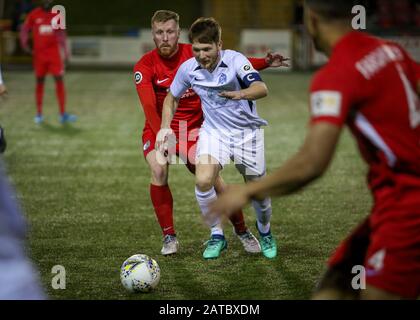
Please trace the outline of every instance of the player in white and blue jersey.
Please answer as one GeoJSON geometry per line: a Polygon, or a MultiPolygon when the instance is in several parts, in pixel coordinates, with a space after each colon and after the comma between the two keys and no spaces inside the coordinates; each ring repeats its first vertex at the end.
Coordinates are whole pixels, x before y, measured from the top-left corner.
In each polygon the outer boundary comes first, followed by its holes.
{"type": "Polygon", "coordinates": [[[6,176],[3,171],[3,167],[0,159],[0,300],[31,300],[46,299],[39,284],[37,273],[28,258],[22,244],[26,235],[26,229],[25,222],[18,205],[16,201],[16,196],[11,187],[6,176]]]}
{"type": "MultiPolygon", "coordinates": [[[[164,152],[167,139],[170,134],[170,124],[179,99],[185,91],[191,88],[200,96],[204,115],[204,121],[200,130],[196,158],[196,197],[202,212],[211,230],[211,237],[203,254],[204,258],[208,259],[217,258],[227,246],[220,219],[208,216],[209,204],[217,198],[214,186],[215,180],[223,166],[233,160],[235,165],[246,181],[257,179],[265,175],[264,141],[261,126],[267,125],[266,121],[258,116],[255,100],[266,96],[268,91],[258,72],[252,66],[248,59],[240,53],[232,50],[222,50],[220,25],[212,18],[200,18],[191,26],[189,35],[193,50],[194,58],[189,59],[181,65],[171,86],[163,106],[161,130],[156,141],[156,147],[164,152]]],[[[274,258],[277,253],[277,246],[270,229],[271,207],[270,198],[256,200],[252,203],[257,215],[257,226],[260,236],[260,242],[263,254],[269,258],[274,258]]]]}

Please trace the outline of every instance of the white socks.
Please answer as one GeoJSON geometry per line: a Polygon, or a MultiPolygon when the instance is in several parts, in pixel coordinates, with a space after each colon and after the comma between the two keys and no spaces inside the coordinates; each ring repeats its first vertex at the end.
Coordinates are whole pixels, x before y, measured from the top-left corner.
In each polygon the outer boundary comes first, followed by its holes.
{"type": "Polygon", "coordinates": [[[207,191],[203,192],[196,187],[195,192],[198,204],[200,208],[205,221],[211,230],[211,235],[223,235],[223,229],[221,223],[220,218],[216,217],[208,217],[209,208],[209,204],[216,199],[217,199],[217,195],[214,187],[207,191]]]}
{"type": "Polygon", "coordinates": [[[255,210],[257,218],[257,223],[259,232],[263,234],[266,234],[270,232],[270,221],[272,213],[271,200],[270,198],[265,198],[264,200],[260,201],[252,200],[252,204],[255,210]]]}

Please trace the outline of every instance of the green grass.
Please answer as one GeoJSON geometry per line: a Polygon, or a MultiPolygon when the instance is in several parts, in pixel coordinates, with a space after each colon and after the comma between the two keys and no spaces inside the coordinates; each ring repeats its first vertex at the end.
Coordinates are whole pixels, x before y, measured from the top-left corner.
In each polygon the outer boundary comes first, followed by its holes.
{"type": "MultiPolygon", "coordinates": [[[[9,174],[15,185],[30,226],[28,246],[34,263],[38,267],[45,290],[52,299],[308,299],[328,257],[340,241],[368,212],[371,201],[364,179],[365,167],[359,157],[354,142],[346,130],[342,136],[334,162],[326,175],[302,193],[273,201],[272,231],[278,240],[279,256],[272,262],[260,256],[246,255],[228,225],[226,231],[229,248],[217,261],[202,260],[203,242],[208,238],[208,231],[204,225],[194,195],[194,179],[183,165],[171,166],[170,183],[174,199],[175,223],[181,247],[180,253],[172,257],[160,257],[161,233],[155,218],[149,198],[149,173],[139,145],[143,120],[130,72],[71,72],[67,74],[68,110],[79,115],[79,120],[75,125],[60,126],[58,119],[53,80],[47,82],[44,107],[47,123],[38,127],[32,122],[35,112],[33,91],[34,81],[32,73],[10,72],[5,78],[10,93],[7,101],[0,101],[0,122],[5,127],[8,146],[5,156],[9,174]],[[124,291],[119,280],[119,267],[125,259],[134,253],[145,253],[157,259],[162,271],[161,280],[157,289],[149,294],[131,295],[124,291]],[[55,265],[63,265],[68,273],[66,290],[54,290],[51,286],[52,275],[51,268],[55,265]]],[[[265,133],[267,167],[269,172],[278,166],[298,149],[303,140],[308,118],[307,105],[310,74],[263,74],[271,94],[259,102],[259,114],[271,122],[265,133]]],[[[232,166],[223,171],[223,178],[229,182],[240,182],[241,178],[232,166]]],[[[249,208],[245,209],[247,224],[255,231],[253,211],[249,208]]]]}

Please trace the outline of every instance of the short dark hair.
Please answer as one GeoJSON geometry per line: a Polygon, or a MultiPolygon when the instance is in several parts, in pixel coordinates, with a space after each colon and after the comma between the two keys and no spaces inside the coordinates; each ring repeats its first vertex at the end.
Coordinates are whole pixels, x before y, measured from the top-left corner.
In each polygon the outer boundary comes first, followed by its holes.
{"type": "Polygon", "coordinates": [[[151,20],[152,28],[154,22],[166,22],[170,20],[175,20],[176,23],[179,24],[179,15],[175,12],[167,10],[159,10],[155,12],[151,20]]]}
{"type": "Polygon", "coordinates": [[[323,18],[332,19],[352,19],[352,10],[353,6],[358,5],[366,5],[364,0],[360,0],[358,1],[356,0],[305,0],[305,5],[318,14],[323,18]]]}
{"type": "Polygon", "coordinates": [[[201,17],[196,20],[191,26],[189,32],[189,40],[191,43],[195,41],[208,44],[213,43],[218,43],[221,39],[221,28],[218,22],[213,18],[207,18],[201,17]]]}

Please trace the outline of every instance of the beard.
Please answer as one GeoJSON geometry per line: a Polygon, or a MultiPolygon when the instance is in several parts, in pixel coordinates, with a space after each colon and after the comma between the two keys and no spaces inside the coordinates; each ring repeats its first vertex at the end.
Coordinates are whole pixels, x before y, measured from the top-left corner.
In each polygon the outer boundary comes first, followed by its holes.
{"type": "Polygon", "coordinates": [[[160,46],[159,49],[159,54],[164,57],[169,57],[173,55],[177,50],[177,46],[160,46]]]}

